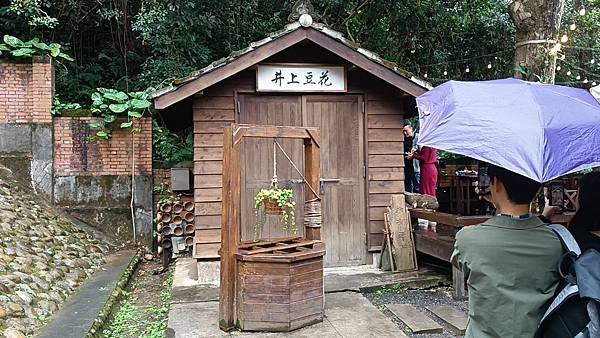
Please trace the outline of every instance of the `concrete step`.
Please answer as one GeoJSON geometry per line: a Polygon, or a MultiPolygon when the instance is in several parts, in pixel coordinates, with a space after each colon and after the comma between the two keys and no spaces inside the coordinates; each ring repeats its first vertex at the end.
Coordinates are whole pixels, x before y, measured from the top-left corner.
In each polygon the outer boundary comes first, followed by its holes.
{"type": "Polygon", "coordinates": [[[459,310],[452,306],[429,306],[425,308],[453,329],[453,330],[462,335],[464,335],[467,326],[468,318],[467,314],[459,310]]]}
{"type": "Polygon", "coordinates": [[[436,322],[410,304],[387,304],[386,308],[390,311],[411,330],[414,334],[429,333],[442,333],[444,328],[436,322]]]}

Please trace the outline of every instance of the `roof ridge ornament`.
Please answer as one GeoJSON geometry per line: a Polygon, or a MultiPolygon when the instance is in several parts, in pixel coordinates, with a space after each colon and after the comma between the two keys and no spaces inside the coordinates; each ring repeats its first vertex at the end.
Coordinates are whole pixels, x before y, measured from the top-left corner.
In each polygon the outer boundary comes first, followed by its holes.
{"type": "Polygon", "coordinates": [[[293,22],[297,21],[304,27],[308,27],[312,25],[313,21],[313,16],[316,17],[314,14],[314,8],[310,0],[297,0],[293,7],[292,11],[288,17],[288,22],[293,22]]]}

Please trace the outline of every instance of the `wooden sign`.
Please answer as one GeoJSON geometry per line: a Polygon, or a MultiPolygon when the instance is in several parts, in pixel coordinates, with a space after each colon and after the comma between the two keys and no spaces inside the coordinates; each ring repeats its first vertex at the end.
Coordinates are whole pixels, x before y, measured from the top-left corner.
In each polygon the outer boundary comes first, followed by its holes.
{"type": "Polygon", "coordinates": [[[256,76],[256,85],[257,91],[268,92],[345,92],[347,87],[346,84],[346,75],[345,68],[341,66],[314,65],[308,64],[304,65],[278,64],[270,65],[258,65],[256,76]]]}

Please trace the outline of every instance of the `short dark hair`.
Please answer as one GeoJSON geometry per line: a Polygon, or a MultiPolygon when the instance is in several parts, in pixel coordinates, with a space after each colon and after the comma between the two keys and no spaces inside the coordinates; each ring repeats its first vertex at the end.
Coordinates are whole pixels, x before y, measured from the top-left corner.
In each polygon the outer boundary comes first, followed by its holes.
{"type": "Polygon", "coordinates": [[[519,204],[527,204],[531,203],[541,187],[541,183],[501,167],[490,164],[488,168],[488,174],[492,182],[495,176],[503,184],[507,192],[508,198],[512,203],[519,204]]]}

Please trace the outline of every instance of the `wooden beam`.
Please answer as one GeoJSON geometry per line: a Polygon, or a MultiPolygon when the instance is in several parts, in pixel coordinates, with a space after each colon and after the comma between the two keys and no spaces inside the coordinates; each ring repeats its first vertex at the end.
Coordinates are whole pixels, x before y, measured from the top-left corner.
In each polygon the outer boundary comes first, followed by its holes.
{"type": "Polygon", "coordinates": [[[428,91],[422,87],[392,70],[370,59],[352,48],[333,38],[315,29],[309,29],[307,32],[307,38],[311,41],[354,64],[376,77],[416,97],[428,91]]]}
{"type": "Polygon", "coordinates": [[[214,84],[223,80],[291,46],[305,39],[306,39],[306,29],[298,29],[275,39],[259,47],[252,51],[240,56],[229,63],[204,74],[198,78],[180,86],[173,91],[162,95],[154,99],[154,103],[155,109],[163,109],[168,107],[175,103],[195,94],[214,84]]]}
{"type": "Polygon", "coordinates": [[[235,255],[237,251],[238,239],[239,235],[236,236],[236,229],[239,234],[239,221],[235,216],[237,213],[234,200],[235,194],[232,189],[239,191],[239,182],[234,182],[235,172],[234,173],[235,162],[239,165],[239,161],[235,161],[235,154],[233,147],[233,136],[232,127],[230,126],[225,128],[224,135],[223,191],[223,199],[220,260],[220,282],[219,305],[219,325],[222,330],[229,331],[235,327],[235,310],[234,303],[235,299],[236,263],[235,255]]]}
{"type": "Polygon", "coordinates": [[[242,137],[269,138],[281,138],[304,139],[312,139],[314,134],[318,134],[318,129],[309,127],[279,126],[260,125],[236,124],[234,127],[234,145],[238,143],[242,137]]]}
{"type": "Polygon", "coordinates": [[[265,253],[272,253],[273,251],[290,249],[304,246],[311,245],[315,243],[319,243],[321,241],[311,240],[309,241],[303,241],[295,243],[284,245],[277,246],[273,247],[262,248],[245,251],[239,251],[242,253],[246,255],[251,255],[265,253]]]}

